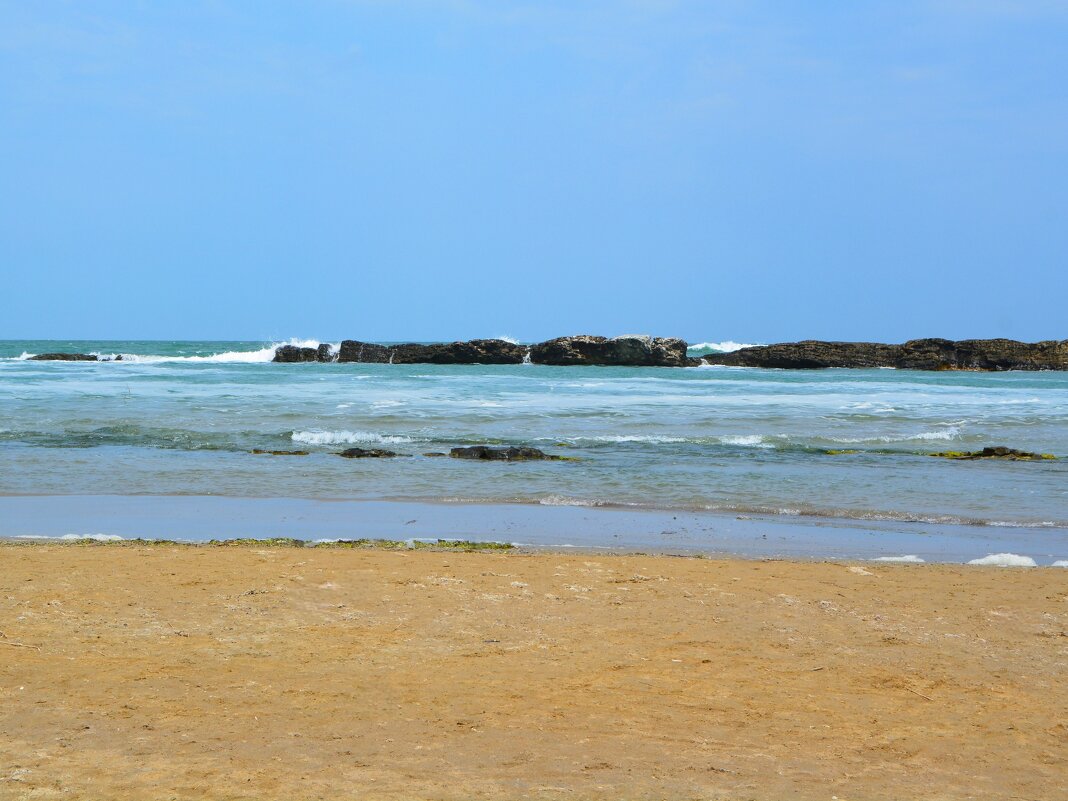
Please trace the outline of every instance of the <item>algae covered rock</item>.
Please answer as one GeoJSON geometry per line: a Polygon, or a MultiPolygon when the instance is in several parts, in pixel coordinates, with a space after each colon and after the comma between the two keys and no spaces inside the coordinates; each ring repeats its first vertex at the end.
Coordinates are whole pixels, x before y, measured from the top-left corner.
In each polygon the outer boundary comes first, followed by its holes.
{"type": "Polygon", "coordinates": [[[367,449],[356,447],[352,447],[336,454],[345,458],[386,458],[399,456],[397,453],[383,449],[367,449]]]}
{"type": "Polygon", "coordinates": [[[1002,446],[985,447],[980,451],[948,451],[929,454],[932,456],[956,460],[997,459],[1015,461],[1052,460],[1057,458],[1052,454],[1027,452],[1002,446]]]}
{"type": "Polygon", "coordinates": [[[453,458],[489,461],[521,461],[554,460],[559,457],[546,454],[537,448],[512,446],[506,447],[471,446],[451,448],[449,456],[453,458]]]}

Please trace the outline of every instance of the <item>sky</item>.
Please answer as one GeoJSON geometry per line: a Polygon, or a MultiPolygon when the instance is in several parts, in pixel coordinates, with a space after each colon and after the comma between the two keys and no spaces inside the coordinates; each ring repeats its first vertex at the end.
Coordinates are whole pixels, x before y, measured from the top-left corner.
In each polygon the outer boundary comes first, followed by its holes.
{"type": "Polygon", "coordinates": [[[647,333],[699,341],[775,342],[805,338],[896,341],[922,336],[1068,338],[1068,0],[903,0],[841,3],[818,0],[354,0],[151,2],[0,0],[0,338],[439,340],[505,335],[529,341],[573,333],[647,333]]]}

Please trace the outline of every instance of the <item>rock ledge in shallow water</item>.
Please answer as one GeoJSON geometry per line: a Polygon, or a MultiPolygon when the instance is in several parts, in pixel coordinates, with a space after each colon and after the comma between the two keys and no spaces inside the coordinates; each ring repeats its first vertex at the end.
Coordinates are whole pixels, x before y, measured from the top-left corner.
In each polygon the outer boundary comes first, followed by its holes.
{"type": "Polygon", "coordinates": [[[1016,461],[1051,460],[1055,460],[1056,456],[1052,454],[1027,452],[1006,447],[998,446],[996,447],[987,447],[979,451],[950,451],[934,453],[930,456],[958,460],[998,459],[1016,461]]]}
{"type": "Polygon", "coordinates": [[[792,369],[850,368],[890,368],[939,371],[944,370],[987,371],[1018,370],[1068,370],[1068,340],[1027,343],[1005,339],[965,340],[958,341],[931,338],[912,340],[899,345],[892,344],[853,342],[832,342],[813,340],[743,348],[733,352],[708,354],[693,362],[716,365],[792,369]]]}
{"type": "Polygon", "coordinates": [[[44,353],[28,357],[28,360],[41,361],[99,361],[99,357],[95,354],[73,353],[44,353]]]}

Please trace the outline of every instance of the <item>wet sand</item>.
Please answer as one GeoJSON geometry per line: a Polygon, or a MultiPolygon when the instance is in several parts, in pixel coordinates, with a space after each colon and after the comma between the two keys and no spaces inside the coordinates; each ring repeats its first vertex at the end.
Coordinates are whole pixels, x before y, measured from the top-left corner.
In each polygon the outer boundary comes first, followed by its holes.
{"type": "Polygon", "coordinates": [[[1068,798],[1068,570],[730,560],[568,553],[504,553],[157,546],[3,545],[0,553],[0,798],[71,799],[497,799],[739,799],[1068,798]]]}

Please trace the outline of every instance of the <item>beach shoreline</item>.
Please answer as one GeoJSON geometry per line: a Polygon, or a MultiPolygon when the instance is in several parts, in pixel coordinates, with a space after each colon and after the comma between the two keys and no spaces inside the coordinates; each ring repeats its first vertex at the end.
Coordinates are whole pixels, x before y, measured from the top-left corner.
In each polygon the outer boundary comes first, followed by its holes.
{"type": "Polygon", "coordinates": [[[0,732],[0,798],[599,798],[1066,798],[1065,696],[1068,686],[1068,573],[1059,568],[1007,569],[944,565],[718,559],[569,552],[408,550],[122,544],[119,548],[36,543],[0,545],[0,732]]]}
{"type": "Polygon", "coordinates": [[[311,542],[335,539],[464,539],[504,542],[520,546],[612,552],[678,553],[741,558],[832,559],[876,560],[910,556],[930,562],[964,563],[993,554],[1007,553],[1031,557],[1041,566],[1068,559],[1068,530],[1061,527],[976,525],[925,521],[863,520],[815,516],[742,514],[728,512],[533,504],[288,498],[242,498],[216,496],[0,495],[0,539],[51,538],[86,536],[203,541],[215,539],[291,537],[311,542]]]}

